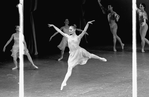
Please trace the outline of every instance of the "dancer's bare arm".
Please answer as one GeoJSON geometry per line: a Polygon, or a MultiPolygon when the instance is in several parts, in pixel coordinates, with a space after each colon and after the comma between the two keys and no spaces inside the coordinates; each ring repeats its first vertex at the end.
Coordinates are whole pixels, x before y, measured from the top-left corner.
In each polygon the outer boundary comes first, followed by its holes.
{"type": "Polygon", "coordinates": [[[60,32],[56,32],[50,37],[49,41],[51,41],[53,37],[59,33],[60,32]]]}
{"type": "MultiPolygon", "coordinates": [[[[53,37],[59,33],[60,32],[56,32],[50,37],[49,41],[51,41],[53,37]]],[[[61,30],[63,30],[63,27],[61,27],[61,30]]]]}
{"type": "Polygon", "coordinates": [[[101,1],[102,0],[98,0],[99,5],[104,15],[105,14],[109,11],[107,9],[102,6],[101,1]]]}
{"type": "Polygon", "coordinates": [[[68,38],[70,36],[66,34],[59,29],[59,28],[52,24],[48,24],[49,27],[54,27],[54,29],[62,35],[68,38]]]}
{"type": "Polygon", "coordinates": [[[14,37],[14,34],[12,34],[11,38],[8,40],[3,49],[3,52],[5,52],[5,49],[7,45],[11,42],[14,37]]]}
{"type": "Polygon", "coordinates": [[[84,29],[80,35],[79,34],[80,39],[83,37],[86,32],[88,28],[89,24],[92,24],[92,22],[96,21],[94,20],[90,21],[86,24],[86,25],[84,29]]]}
{"type": "Polygon", "coordinates": [[[118,21],[120,17],[120,15],[119,15],[115,12],[114,11],[115,18],[116,16],[116,21],[118,21]]]}
{"type": "MultiPolygon", "coordinates": [[[[76,28],[78,29],[75,30],[82,32],[84,30],[80,29],[76,28]]],[[[85,33],[86,35],[90,35],[86,32],[85,33]]]]}

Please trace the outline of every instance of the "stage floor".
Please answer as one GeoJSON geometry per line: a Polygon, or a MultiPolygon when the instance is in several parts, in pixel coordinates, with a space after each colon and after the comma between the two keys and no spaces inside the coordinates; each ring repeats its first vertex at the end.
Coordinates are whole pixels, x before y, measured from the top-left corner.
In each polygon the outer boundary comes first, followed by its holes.
{"type": "MultiPolygon", "coordinates": [[[[96,54],[102,57],[104,57],[108,60],[107,62],[103,62],[99,60],[91,59],[88,61],[86,65],[79,65],[74,68],[72,74],[67,83],[67,85],[61,92],[60,87],[66,73],[67,69],[67,63],[68,53],[66,52],[63,60],[59,62],[57,60],[59,57],[59,55],[49,56],[47,56],[43,58],[35,58],[33,59],[34,63],[40,68],[38,70],[34,70],[34,69],[31,65],[28,60],[25,60],[25,97],[132,97],[132,52],[130,51],[121,51],[115,52],[111,51],[93,50],[89,50],[89,52],[96,54]]],[[[11,68],[15,65],[11,62],[8,63],[2,63],[5,65],[1,65],[0,70],[0,97],[18,97],[19,92],[18,94],[19,85],[18,83],[19,79],[18,74],[19,70],[12,71],[11,68]]],[[[149,62],[148,57],[149,59],[149,54],[147,53],[140,53],[139,51],[138,56],[138,97],[148,97],[149,95],[148,91],[149,91],[149,66],[148,64],[149,62]]]]}

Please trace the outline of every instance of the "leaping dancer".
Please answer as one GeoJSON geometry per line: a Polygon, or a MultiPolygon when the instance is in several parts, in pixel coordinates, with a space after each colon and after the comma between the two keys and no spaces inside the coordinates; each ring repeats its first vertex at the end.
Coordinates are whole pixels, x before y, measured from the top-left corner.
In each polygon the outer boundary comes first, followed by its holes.
{"type": "Polygon", "coordinates": [[[54,27],[57,32],[58,32],[62,35],[67,38],[69,50],[68,66],[67,72],[63,81],[61,85],[61,90],[63,90],[64,86],[66,86],[67,81],[71,75],[72,73],[72,69],[76,66],[80,64],[81,65],[83,65],[87,63],[88,59],[93,58],[101,60],[105,62],[108,61],[104,58],[102,58],[94,54],[90,53],[83,48],[79,46],[81,39],[84,35],[85,34],[87,29],[88,29],[89,24],[92,24],[93,21],[89,21],[86,25],[84,29],[81,34],[77,35],[76,32],[76,30],[74,26],[70,26],[69,29],[70,34],[67,34],[61,31],[59,28],[52,24],[49,24],[49,27],[54,27]]]}
{"type": "Polygon", "coordinates": [[[116,41],[118,40],[120,43],[123,50],[124,48],[124,44],[121,40],[121,39],[117,34],[117,32],[118,26],[116,22],[118,22],[118,21],[120,17],[114,10],[113,12],[113,7],[110,5],[108,5],[108,10],[103,7],[101,3],[101,0],[98,0],[98,2],[102,10],[103,14],[109,13],[108,14],[107,16],[110,28],[111,31],[113,35],[113,49],[116,53],[117,49],[116,51],[116,41]]]}
{"type": "MultiPolygon", "coordinates": [[[[5,52],[6,47],[14,38],[14,44],[11,51],[12,51],[12,55],[10,55],[14,58],[13,59],[15,66],[15,67],[11,69],[14,70],[18,68],[18,65],[17,58],[19,58],[19,26],[16,26],[16,33],[12,34],[11,38],[8,40],[3,49],[3,52],[5,52]]],[[[24,52],[26,56],[27,56],[29,61],[30,61],[32,65],[35,69],[39,69],[38,68],[33,62],[31,57],[27,48],[26,42],[24,40],[24,52]]]]}
{"type": "MultiPolygon", "coordinates": [[[[57,60],[60,61],[63,59],[64,52],[66,47],[67,47],[68,43],[67,42],[67,38],[64,36],[61,41],[59,45],[58,46],[58,47],[61,51],[61,57],[57,60]]],[[[69,29],[70,25],[69,27],[69,21],[67,18],[64,23],[65,23],[65,26],[64,26],[60,28],[64,33],[69,34],[70,34],[69,29]]],[[[58,32],[54,33],[50,38],[49,40],[50,42],[52,38],[60,32],[58,32]]],[[[83,30],[79,29],[76,28],[76,29],[77,31],[81,31],[83,30]]],[[[75,28],[76,26],[75,24],[75,28]]]]}

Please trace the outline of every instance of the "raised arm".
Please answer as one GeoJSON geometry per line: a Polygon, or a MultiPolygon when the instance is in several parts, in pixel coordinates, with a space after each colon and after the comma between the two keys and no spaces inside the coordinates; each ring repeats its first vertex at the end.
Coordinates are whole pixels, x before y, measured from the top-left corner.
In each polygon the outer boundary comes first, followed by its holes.
{"type": "Polygon", "coordinates": [[[10,39],[8,40],[3,49],[3,52],[5,52],[5,49],[7,45],[11,42],[14,36],[14,34],[12,34],[10,39]]]}
{"type": "Polygon", "coordinates": [[[49,41],[51,41],[52,38],[60,32],[56,32],[50,37],[49,41]]]}
{"type": "Polygon", "coordinates": [[[79,36],[81,39],[83,37],[86,32],[88,28],[89,24],[92,24],[92,22],[96,21],[94,20],[90,21],[86,24],[86,25],[84,29],[80,35],[79,36]]]}
{"type": "Polygon", "coordinates": [[[76,28],[76,30],[82,32],[83,30],[76,28]]]}
{"type": "Polygon", "coordinates": [[[136,5],[136,9],[137,13],[141,12],[141,11],[136,5]]]}
{"type": "Polygon", "coordinates": [[[107,9],[102,6],[101,1],[102,0],[98,0],[99,5],[104,15],[105,14],[109,11],[107,9]]]}
{"type": "MultiPolygon", "coordinates": [[[[52,38],[60,32],[56,32],[50,37],[49,41],[51,41],[52,38]]],[[[62,26],[60,30],[64,29],[63,28],[62,26]]]]}
{"type": "Polygon", "coordinates": [[[68,37],[70,36],[66,34],[59,29],[59,28],[52,24],[48,24],[49,27],[54,27],[54,29],[62,35],[66,37],[68,37]]]}

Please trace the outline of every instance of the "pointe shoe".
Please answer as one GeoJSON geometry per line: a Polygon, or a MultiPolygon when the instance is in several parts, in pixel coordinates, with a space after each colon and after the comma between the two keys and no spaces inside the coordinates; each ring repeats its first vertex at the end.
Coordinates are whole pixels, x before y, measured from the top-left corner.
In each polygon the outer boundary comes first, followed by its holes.
{"type": "Polygon", "coordinates": [[[66,83],[62,83],[60,91],[61,90],[63,90],[64,86],[68,85],[66,83]]]}
{"type": "Polygon", "coordinates": [[[36,69],[37,69],[39,68],[35,65],[32,66],[36,69]]]}
{"type": "Polygon", "coordinates": [[[142,53],[146,52],[142,49],[142,51],[141,49],[142,53]]]}
{"type": "Polygon", "coordinates": [[[103,58],[101,58],[102,61],[107,62],[107,59],[103,58]]]}
{"type": "Polygon", "coordinates": [[[60,61],[64,58],[62,57],[61,57],[57,60],[60,61]]]}
{"type": "Polygon", "coordinates": [[[17,65],[16,67],[12,68],[12,70],[14,70],[18,69],[17,65]]]}
{"type": "Polygon", "coordinates": [[[114,49],[112,50],[115,52],[118,50],[114,49]]]}
{"type": "Polygon", "coordinates": [[[122,44],[122,51],[124,48],[124,44],[122,44]]]}

